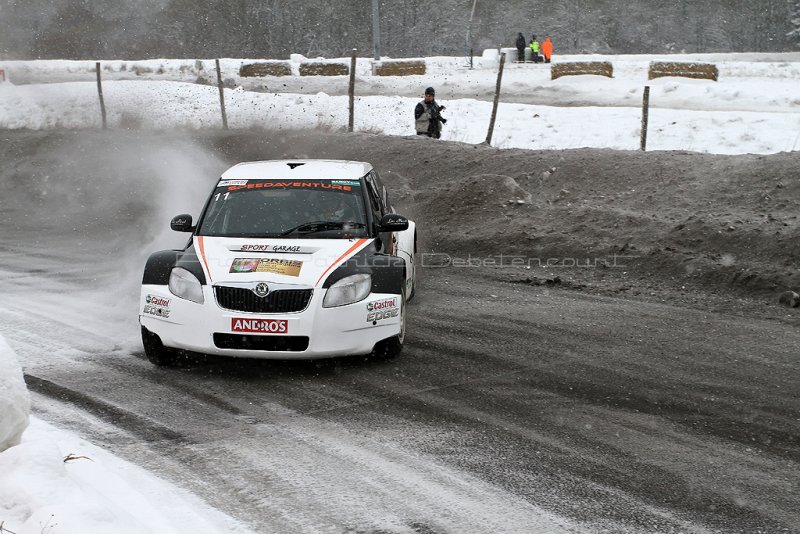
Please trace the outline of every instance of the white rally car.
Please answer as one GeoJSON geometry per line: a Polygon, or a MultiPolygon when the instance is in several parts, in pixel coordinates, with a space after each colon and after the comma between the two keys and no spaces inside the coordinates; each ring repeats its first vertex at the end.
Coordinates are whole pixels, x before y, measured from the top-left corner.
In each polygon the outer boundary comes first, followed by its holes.
{"type": "Polygon", "coordinates": [[[414,222],[394,213],[381,179],[369,163],[317,160],[243,162],[226,171],[218,182],[195,226],[190,215],[179,215],[170,222],[173,230],[192,233],[185,249],[157,252],[149,257],[144,271],[139,315],[145,354],[155,365],[172,365],[183,351],[230,356],[285,359],[303,359],[374,353],[391,357],[401,352],[405,334],[406,303],[414,294],[416,233],[414,222]]]}

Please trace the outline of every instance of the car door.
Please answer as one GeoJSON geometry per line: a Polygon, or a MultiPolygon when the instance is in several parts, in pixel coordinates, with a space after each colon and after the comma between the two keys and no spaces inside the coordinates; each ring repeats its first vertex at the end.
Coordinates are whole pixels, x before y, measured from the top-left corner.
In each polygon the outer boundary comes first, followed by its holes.
{"type": "MultiPolygon", "coordinates": [[[[387,232],[379,234],[383,246],[382,251],[401,258],[406,262],[406,294],[410,297],[413,293],[416,271],[414,263],[415,236],[416,232],[414,224],[410,222],[409,229],[401,232],[387,232]]],[[[367,187],[370,197],[370,203],[374,203],[378,214],[376,220],[379,221],[386,213],[395,213],[394,209],[389,202],[389,195],[378,174],[373,169],[367,177],[367,187]]]]}

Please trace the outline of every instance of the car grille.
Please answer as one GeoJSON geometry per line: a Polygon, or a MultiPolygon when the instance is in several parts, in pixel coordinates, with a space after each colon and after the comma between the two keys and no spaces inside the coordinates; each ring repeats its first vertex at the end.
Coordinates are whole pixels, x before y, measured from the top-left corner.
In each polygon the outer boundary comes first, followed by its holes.
{"type": "Polygon", "coordinates": [[[297,352],[305,351],[308,347],[309,343],[309,337],[305,336],[265,335],[244,335],[220,333],[214,333],[213,337],[215,346],[221,349],[255,350],[272,351],[297,352]]]}
{"type": "Polygon", "coordinates": [[[220,286],[214,286],[217,301],[220,307],[229,310],[256,313],[287,313],[303,311],[308,305],[313,293],[313,289],[298,289],[278,290],[271,292],[265,297],[259,297],[251,289],[220,286]]]}

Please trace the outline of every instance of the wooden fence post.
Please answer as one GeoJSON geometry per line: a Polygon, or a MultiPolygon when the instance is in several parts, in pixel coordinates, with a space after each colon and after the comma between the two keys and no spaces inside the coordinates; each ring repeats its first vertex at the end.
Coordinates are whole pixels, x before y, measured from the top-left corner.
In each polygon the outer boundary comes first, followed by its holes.
{"type": "Polygon", "coordinates": [[[97,85],[100,105],[102,118],[102,128],[105,129],[107,128],[107,118],[106,111],[103,94],[101,78],[101,66],[100,62],[96,62],[96,71],[97,85]]]}
{"type": "Polygon", "coordinates": [[[505,55],[501,50],[500,57],[500,61],[493,106],[491,117],[486,139],[484,144],[491,145],[492,138],[498,109],[502,78],[505,60],[505,55]]]}
{"type": "Polygon", "coordinates": [[[349,99],[349,113],[348,132],[354,132],[354,112],[355,90],[355,83],[356,61],[357,49],[354,48],[352,51],[350,69],[350,76],[348,93],[349,99]]]}
{"type": "Polygon", "coordinates": [[[218,87],[221,110],[223,129],[228,130],[228,124],[225,105],[224,95],[224,91],[221,73],[220,63],[219,59],[215,59],[216,70],[217,72],[218,87]]]}
{"type": "Polygon", "coordinates": [[[644,88],[642,110],[642,118],[641,133],[640,148],[642,151],[646,151],[647,135],[649,116],[649,99],[650,87],[646,85],[644,88]]]}

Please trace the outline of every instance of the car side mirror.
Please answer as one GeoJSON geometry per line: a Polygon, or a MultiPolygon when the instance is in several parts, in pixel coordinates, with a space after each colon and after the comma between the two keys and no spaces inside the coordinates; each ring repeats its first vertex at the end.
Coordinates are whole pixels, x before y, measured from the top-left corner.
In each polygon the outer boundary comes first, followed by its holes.
{"type": "Polygon", "coordinates": [[[171,221],[170,226],[173,231],[182,232],[191,232],[195,229],[192,225],[193,220],[191,214],[182,214],[174,217],[171,221]]]}
{"type": "Polygon", "coordinates": [[[386,214],[381,220],[379,226],[379,232],[397,232],[407,230],[409,227],[409,220],[404,216],[396,214],[386,214]]]}

